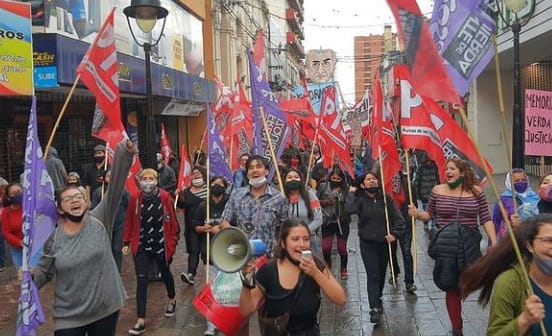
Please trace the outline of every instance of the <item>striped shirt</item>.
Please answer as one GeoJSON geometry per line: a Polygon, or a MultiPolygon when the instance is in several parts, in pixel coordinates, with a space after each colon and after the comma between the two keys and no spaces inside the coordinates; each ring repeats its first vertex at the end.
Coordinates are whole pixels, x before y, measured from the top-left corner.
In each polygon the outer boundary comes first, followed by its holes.
{"type": "Polygon", "coordinates": [[[458,221],[462,224],[474,228],[491,220],[489,209],[484,193],[482,193],[478,196],[469,196],[463,197],[443,195],[432,192],[429,197],[428,206],[426,210],[432,217],[439,227],[456,221],[458,215],[458,221]]]}

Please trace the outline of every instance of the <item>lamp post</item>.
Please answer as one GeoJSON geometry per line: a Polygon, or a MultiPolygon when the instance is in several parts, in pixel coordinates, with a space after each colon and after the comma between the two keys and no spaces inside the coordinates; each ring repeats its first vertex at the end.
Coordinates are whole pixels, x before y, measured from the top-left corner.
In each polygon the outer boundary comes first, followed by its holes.
{"type": "Polygon", "coordinates": [[[142,163],[145,168],[157,168],[156,152],[160,149],[155,147],[158,142],[156,135],[155,121],[153,109],[153,100],[151,78],[151,62],[150,58],[151,48],[156,46],[159,42],[163,34],[168,13],[167,9],[161,6],[159,0],[132,0],[131,5],[123,9],[132,36],[137,45],[143,48],[145,57],[146,96],[147,100],[145,139],[144,153],[142,163]],[[155,26],[158,19],[163,19],[163,25],[157,39],[149,38],[152,43],[148,42],[141,43],[134,34],[132,26],[130,22],[130,18],[134,19],[139,29],[146,34],[150,34],[155,26]]]}
{"type": "Polygon", "coordinates": [[[520,50],[519,39],[522,26],[527,24],[534,11],[535,4],[535,0],[503,0],[505,7],[515,15],[514,22],[510,22],[504,18],[502,10],[498,10],[504,23],[511,28],[513,35],[513,88],[512,129],[512,168],[525,168],[525,164],[524,160],[525,156],[524,152],[525,138],[525,123],[524,112],[521,105],[521,101],[520,64],[520,50]],[[528,13],[520,17],[521,12],[527,5],[530,1],[530,9],[528,13]]]}

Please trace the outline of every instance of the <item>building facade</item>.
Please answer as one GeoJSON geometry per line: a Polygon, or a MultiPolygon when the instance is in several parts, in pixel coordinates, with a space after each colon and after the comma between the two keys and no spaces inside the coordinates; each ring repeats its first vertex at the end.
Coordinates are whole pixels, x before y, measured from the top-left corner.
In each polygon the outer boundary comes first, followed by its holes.
{"type": "MultiPolygon", "coordinates": [[[[125,127],[131,138],[138,141],[139,149],[144,144],[146,87],[144,52],[132,38],[122,9],[131,4],[129,0],[82,0],[79,12],[73,7],[66,7],[64,2],[32,1],[33,25],[34,82],[37,102],[39,136],[42,144],[46,144],[56,120],[76,78],[75,71],[111,9],[116,6],[114,32],[117,50],[122,119],[125,127]]],[[[213,59],[204,55],[213,55],[212,22],[210,15],[211,0],[161,0],[161,5],[170,11],[161,40],[151,51],[153,105],[157,132],[160,132],[160,122],[164,123],[173,149],[177,151],[181,142],[191,148],[199,146],[205,123],[204,112],[208,103],[213,103],[217,97],[213,80],[213,59]]],[[[86,166],[93,161],[93,147],[101,142],[90,135],[95,105],[95,98],[82,83],[77,83],[52,142],[69,171],[76,171],[82,176],[86,176],[86,166]]],[[[0,145],[0,175],[11,181],[17,181],[22,170],[27,122],[30,106],[30,97],[10,96],[0,98],[0,137],[5,140],[0,145]]],[[[153,41],[162,28],[158,22],[151,35],[138,33],[136,37],[143,42],[153,41]]]]}
{"type": "Polygon", "coordinates": [[[366,90],[371,90],[375,76],[379,68],[385,54],[397,50],[397,42],[396,34],[392,33],[392,29],[391,25],[385,25],[383,35],[355,36],[354,41],[355,96],[355,101],[360,101],[366,90]]]}
{"type": "MultiPolygon", "coordinates": [[[[467,104],[468,117],[484,156],[493,164],[495,172],[505,172],[509,168],[504,144],[508,142],[510,149],[512,140],[513,72],[513,35],[511,29],[499,18],[497,45],[500,72],[504,98],[506,129],[504,133],[502,129],[502,116],[499,109],[497,77],[497,65],[493,60],[471,87],[467,104]]],[[[522,96],[521,107],[524,112],[525,96],[525,89],[552,91],[552,49],[546,47],[552,43],[552,0],[536,0],[534,10],[526,25],[521,28],[520,39],[520,68],[522,96]]],[[[526,168],[532,175],[540,175],[541,157],[526,156],[525,161],[526,168]]],[[[544,170],[552,171],[552,158],[544,157],[544,170]]],[[[520,14],[522,16],[530,11],[531,1],[527,1],[528,5],[520,14]]],[[[505,19],[510,23],[513,18],[511,14],[504,12],[505,19]]]]}

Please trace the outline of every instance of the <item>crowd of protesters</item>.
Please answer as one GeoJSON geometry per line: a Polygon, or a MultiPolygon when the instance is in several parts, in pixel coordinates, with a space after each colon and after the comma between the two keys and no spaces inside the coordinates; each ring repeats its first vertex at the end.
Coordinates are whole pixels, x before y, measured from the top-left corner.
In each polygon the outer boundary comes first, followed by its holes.
{"type": "MultiPolygon", "coordinates": [[[[221,176],[210,176],[205,164],[206,156],[201,152],[195,153],[190,184],[176,192],[178,161],[174,155],[168,163],[158,155],[158,167],[145,169],[137,176],[139,194],[131,195],[121,187],[129,155],[120,164],[108,165],[105,146],[97,145],[93,150],[93,161],[83,173],[83,181],[77,172],[67,172],[54,149],[48,157],[48,172],[56,181],[58,211],[62,214],[55,231],[39,253],[29,261],[39,287],[56,276],[55,292],[59,297],[70,296],[69,306],[55,308],[56,335],[70,335],[76,329],[85,328],[89,335],[111,334],[127,294],[120,281],[123,254],[132,254],[136,273],[137,323],[128,330],[130,335],[142,335],[146,330],[146,309],[149,272],[153,267],[166,286],[168,300],[164,315],[169,318],[175,315],[177,304],[172,270],[178,270],[182,281],[193,287],[202,260],[206,264],[207,233],[215,234],[226,227],[237,226],[251,238],[264,240],[267,256],[275,259],[256,271],[250,263],[241,271],[245,274],[253,272],[255,281],[244,283],[240,309],[250,315],[264,299],[268,314],[291,313],[289,334],[319,335],[317,316],[321,289],[333,303],[345,304],[344,290],[336,279],[347,280],[348,240],[353,215],[358,217],[360,252],[366,271],[366,283],[372,323],[381,323],[383,309],[382,292],[388,278],[391,285],[396,286],[401,272],[397,255],[400,248],[405,287],[408,295],[415,293],[412,251],[413,219],[422,221],[431,241],[430,256],[435,260],[434,281],[446,294],[446,304],[454,335],[462,335],[461,298],[481,287],[488,289],[481,294],[482,302],[504,307],[504,297],[490,296],[492,284],[504,267],[476,283],[460,275],[464,269],[473,273],[480,269],[479,226],[483,226],[491,246],[509,246],[508,227],[497,204],[491,212],[470,166],[464,160],[450,159],[443,173],[426,154],[411,155],[412,162],[403,162],[399,174],[406,200],[398,201],[383,189],[378,164],[372,158],[369,146],[350,154],[355,176],[351,176],[338,164],[324,168],[323,155],[317,146],[310,151],[290,147],[283,152],[276,166],[281,172],[268,181],[270,165],[264,157],[244,153],[239,156],[239,167],[233,172],[231,181],[221,176]],[[105,259],[103,278],[73,269],[77,264],[64,259],[66,254],[80,246],[71,239],[81,233],[98,239],[113,253],[100,255],[105,259]],[[116,292],[106,302],[90,301],[72,292],[71,282],[76,277],[94,277],[103,285],[95,290],[116,292]],[[299,292],[305,289],[314,290],[311,304],[290,309],[274,301],[273,295],[299,292]],[[184,248],[188,256],[187,266],[170,263],[177,248],[184,248]],[[178,222],[174,207],[183,210],[184,222],[178,222]],[[331,260],[335,239],[339,264],[331,260]],[[310,250],[314,259],[305,260],[301,252],[310,250]],[[406,191],[408,179],[412,185],[412,195],[406,191]],[[267,291],[258,291],[255,283],[262,284],[267,291]],[[274,284],[274,274],[279,274],[280,285],[274,284]],[[458,259],[458,247],[464,251],[462,260],[458,259]],[[110,308],[101,312],[95,308],[102,305],[110,308]],[[183,234],[184,247],[177,247],[183,234]],[[109,233],[102,237],[98,227],[109,233]],[[299,322],[298,317],[309,317],[299,322]]],[[[500,196],[510,222],[516,227],[523,228],[530,225],[523,250],[529,255],[548,246],[552,237],[540,237],[539,230],[549,226],[550,218],[533,216],[552,212],[552,174],[543,175],[537,193],[531,189],[527,174],[521,169],[514,169],[505,180],[506,191],[500,196]]],[[[21,184],[0,178],[0,226],[0,272],[6,268],[6,243],[15,268],[21,267],[22,233],[21,184]]],[[[522,296],[512,312],[491,311],[493,330],[534,330],[537,322],[551,323],[540,310],[550,310],[550,293],[544,288],[535,296],[522,296]]],[[[536,285],[549,274],[549,257],[529,261],[536,285]]],[[[99,245],[86,246],[87,252],[78,254],[82,260],[99,256],[93,252],[99,245]]],[[[217,331],[214,324],[209,321],[204,335],[215,335],[217,331]]],[[[128,143],[126,152],[135,153],[134,147],[128,143]]],[[[486,258],[505,258],[498,249],[495,256],[486,258]]],[[[218,270],[211,266],[211,279],[218,270]]],[[[116,155],[123,156],[123,144],[116,155]]]]}

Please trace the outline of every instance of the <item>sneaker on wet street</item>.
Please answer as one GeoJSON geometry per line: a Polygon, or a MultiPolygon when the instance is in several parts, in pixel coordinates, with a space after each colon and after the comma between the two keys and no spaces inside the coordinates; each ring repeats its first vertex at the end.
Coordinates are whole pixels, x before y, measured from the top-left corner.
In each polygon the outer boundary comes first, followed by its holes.
{"type": "Polygon", "coordinates": [[[184,273],[184,272],[180,274],[181,280],[186,283],[190,285],[194,285],[194,278],[193,274],[189,273],[184,273]]]}
{"type": "Polygon", "coordinates": [[[166,317],[173,317],[175,315],[176,305],[175,303],[169,303],[166,308],[164,315],[166,317]]]}
{"type": "Polygon", "coordinates": [[[146,332],[147,328],[146,330],[145,324],[142,324],[137,322],[128,332],[131,335],[140,335],[146,332]]]}

